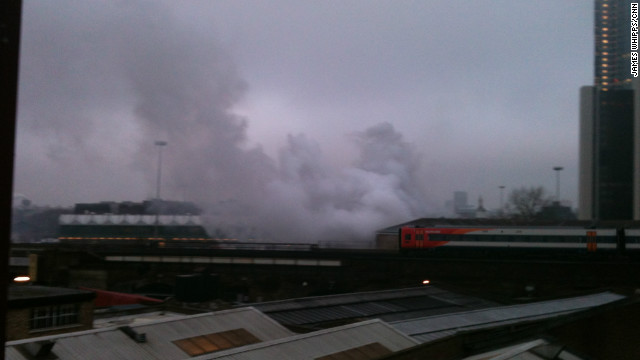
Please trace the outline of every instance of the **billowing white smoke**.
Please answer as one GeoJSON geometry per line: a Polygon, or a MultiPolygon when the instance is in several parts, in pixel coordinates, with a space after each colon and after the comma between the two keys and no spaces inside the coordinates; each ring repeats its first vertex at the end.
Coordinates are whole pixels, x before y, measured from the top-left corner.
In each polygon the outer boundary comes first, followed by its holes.
{"type": "Polygon", "coordinates": [[[127,72],[137,96],[136,112],[147,129],[149,143],[159,135],[165,137],[171,145],[166,164],[169,193],[184,193],[186,197],[211,208],[213,227],[231,236],[265,238],[274,241],[310,241],[344,239],[370,239],[377,228],[419,216],[421,203],[420,189],[415,182],[417,161],[415,152],[388,123],[377,125],[352,136],[362,154],[352,168],[338,170],[329,168],[323,159],[320,146],[304,135],[289,135],[277,161],[269,158],[258,148],[246,149],[246,121],[233,114],[230,110],[246,89],[246,85],[237,74],[230,58],[211,40],[205,42],[167,27],[167,23],[154,22],[126,41],[127,72]]]}
{"type": "MultiPolygon", "coordinates": [[[[214,236],[219,233],[246,238],[258,237],[276,241],[301,241],[371,239],[374,230],[397,222],[409,220],[424,213],[421,188],[416,180],[418,159],[414,150],[389,123],[380,124],[350,136],[360,149],[360,156],[350,169],[333,169],[325,163],[320,146],[305,135],[289,135],[278,159],[269,158],[260,148],[249,148],[246,141],[247,120],[235,115],[231,110],[247,89],[226,52],[212,40],[212,36],[202,37],[202,32],[192,31],[184,23],[177,27],[170,11],[159,2],[140,3],[132,2],[104,3],[104,10],[86,9],[82,2],[74,2],[72,8],[86,10],[79,13],[95,15],[79,23],[69,22],[70,33],[82,34],[73,45],[54,43],[63,37],[51,36],[53,43],[46,47],[32,47],[33,56],[42,58],[42,62],[32,61],[27,66],[38,67],[53,58],[65,63],[64,71],[42,67],[41,73],[53,72],[64,78],[89,79],[73,86],[81,96],[73,93],[67,98],[64,91],[51,91],[52,103],[64,104],[67,109],[90,108],[102,115],[106,111],[101,94],[113,94],[113,104],[122,104],[111,114],[127,113],[136,124],[129,129],[139,132],[134,138],[140,143],[130,171],[143,171],[151,190],[155,187],[155,163],[148,160],[155,158],[154,140],[166,140],[169,144],[163,154],[163,197],[193,201],[206,208],[212,224],[210,230],[214,236]],[[110,74],[100,82],[89,74],[110,74]],[[65,46],[71,54],[60,53],[65,46]]],[[[92,126],[78,127],[73,122],[78,120],[66,114],[56,117],[69,135],[60,141],[71,146],[74,138],[84,139],[92,126]]],[[[67,26],[65,16],[51,17],[45,12],[55,10],[45,8],[39,16],[51,24],[40,32],[54,34],[67,26]]],[[[53,110],[44,103],[42,113],[53,110]]],[[[96,119],[95,129],[103,125],[96,119]]],[[[92,166],[100,166],[101,161],[94,161],[92,166]]],[[[117,178],[114,172],[107,181],[117,178]]]]}
{"type": "Polygon", "coordinates": [[[269,182],[267,196],[263,205],[268,207],[262,209],[261,224],[266,228],[272,227],[281,236],[302,241],[328,241],[334,239],[370,239],[374,230],[394,222],[410,219],[421,213],[421,192],[414,182],[417,159],[411,146],[405,142],[389,123],[383,123],[353,136],[360,147],[361,155],[354,167],[336,171],[326,166],[319,146],[304,135],[288,136],[288,146],[281,151],[279,161],[279,177],[269,182]]]}

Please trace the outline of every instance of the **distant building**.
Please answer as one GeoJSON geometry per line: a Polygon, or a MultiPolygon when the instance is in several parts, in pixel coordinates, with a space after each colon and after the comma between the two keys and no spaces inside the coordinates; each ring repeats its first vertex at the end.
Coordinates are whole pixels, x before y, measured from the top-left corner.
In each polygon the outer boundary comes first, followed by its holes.
{"type": "Polygon", "coordinates": [[[136,240],[146,241],[151,240],[203,240],[209,238],[199,215],[202,211],[194,203],[154,199],[138,203],[134,202],[119,202],[79,203],[75,205],[73,214],[63,214],[59,216],[58,233],[58,240],[71,242],[96,243],[106,241],[123,240],[127,241],[136,240]]]}
{"type": "Polygon", "coordinates": [[[631,82],[632,76],[630,70],[631,44],[631,4],[634,0],[595,0],[594,17],[594,60],[594,86],[601,90],[609,90],[621,88],[631,88],[631,82]]]}
{"type": "Polygon", "coordinates": [[[605,90],[594,87],[584,87],[582,91],[581,111],[580,152],[580,219],[618,220],[634,218],[634,208],[639,206],[634,202],[634,133],[634,91],[629,89],[615,89],[605,90]]]}
{"type": "Polygon", "coordinates": [[[168,215],[198,215],[202,213],[201,209],[191,202],[173,201],[154,199],[141,202],[134,202],[128,201],[119,203],[110,201],[105,201],[97,203],[80,203],[74,205],[74,214],[109,214],[132,215],[153,215],[157,214],[168,215]]]}
{"type": "Polygon", "coordinates": [[[204,240],[210,237],[202,225],[200,216],[182,215],[121,215],[107,214],[99,215],[95,214],[85,215],[64,214],[59,217],[59,231],[58,238],[62,241],[90,243],[97,243],[110,240],[123,240],[127,241],[140,240],[204,240]]]}
{"type": "Polygon", "coordinates": [[[595,0],[595,18],[594,85],[582,87],[580,94],[580,162],[579,193],[579,218],[583,220],[621,220],[640,219],[640,164],[636,159],[640,145],[640,114],[635,114],[634,108],[640,104],[640,99],[635,89],[639,88],[631,73],[630,17],[632,0],[595,0]]]}
{"type": "Polygon", "coordinates": [[[554,201],[549,205],[543,206],[540,212],[536,216],[537,219],[544,220],[576,220],[576,216],[572,210],[571,207],[563,205],[559,201],[554,201]]]}
{"type": "Polygon", "coordinates": [[[475,206],[468,204],[468,196],[467,192],[461,191],[455,191],[454,196],[453,202],[454,208],[453,208],[455,215],[456,215],[462,218],[474,218],[478,217],[480,218],[489,216],[487,212],[483,205],[483,200],[481,196],[478,201],[478,206],[475,206]]]}
{"type": "Polygon", "coordinates": [[[488,211],[484,208],[483,203],[483,198],[481,197],[479,197],[478,202],[478,207],[476,208],[475,215],[476,218],[485,218],[489,216],[488,211]]]}
{"type": "Polygon", "coordinates": [[[462,209],[464,209],[468,207],[468,199],[467,192],[461,191],[455,191],[454,194],[454,211],[457,212],[462,209]]]}

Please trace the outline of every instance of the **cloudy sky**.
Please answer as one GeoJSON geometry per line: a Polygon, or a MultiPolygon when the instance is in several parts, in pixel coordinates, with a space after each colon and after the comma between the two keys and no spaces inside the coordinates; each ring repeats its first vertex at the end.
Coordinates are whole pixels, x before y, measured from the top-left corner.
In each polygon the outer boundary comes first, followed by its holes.
{"type": "Polygon", "coordinates": [[[576,204],[578,161],[578,87],[593,83],[593,2],[578,0],[503,1],[499,0],[360,1],[234,0],[170,1],[24,0],[15,190],[41,205],[71,205],[77,202],[142,200],[155,196],[158,150],[155,139],[169,142],[163,150],[162,198],[207,203],[211,213],[232,224],[248,213],[247,224],[265,227],[292,222],[331,224],[337,232],[356,222],[368,228],[443,212],[444,204],[458,190],[467,191],[473,204],[480,195],[489,209],[499,206],[501,184],[509,188],[544,185],[551,195],[555,192],[554,166],[562,165],[560,197],[576,204]]]}

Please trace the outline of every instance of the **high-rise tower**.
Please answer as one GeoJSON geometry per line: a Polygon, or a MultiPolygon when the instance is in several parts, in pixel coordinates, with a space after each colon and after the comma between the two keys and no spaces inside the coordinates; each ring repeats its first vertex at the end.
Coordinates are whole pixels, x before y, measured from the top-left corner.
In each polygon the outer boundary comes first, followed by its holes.
{"type": "Polygon", "coordinates": [[[594,85],[582,87],[580,95],[580,159],[579,218],[605,220],[640,219],[640,166],[636,170],[637,156],[637,144],[640,139],[634,132],[639,128],[634,111],[636,100],[634,94],[635,82],[631,72],[631,0],[595,0],[595,60],[594,85]]]}
{"type": "Polygon", "coordinates": [[[610,89],[624,87],[631,88],[630,57],[630,34],[631,6],[632,0],[595,0],[595,27],[594,31],[595,49],[595,72],[594,85],[600,89],[605,91],[610,89]]]}

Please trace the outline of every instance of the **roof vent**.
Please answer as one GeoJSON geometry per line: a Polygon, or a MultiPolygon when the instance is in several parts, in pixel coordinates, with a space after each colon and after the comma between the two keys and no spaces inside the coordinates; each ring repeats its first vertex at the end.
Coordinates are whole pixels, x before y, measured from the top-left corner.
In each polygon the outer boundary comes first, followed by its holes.
{"type": "Polygon", "coordinates": [[[43,341],[38,341],[30,343],[24,344],[23,347],[29,355],[33,356],[36,359],[47,359],[51,358],[55,359],[58,357],[53,356],[52,349],[56,342],[49,340],[45,340],[43,341]]]}
{"type": "Polygon", "coordinates": [[[129,326],[122,326],[117,328],[122,331],[136,342],[139,343],[145,343],[146,341],[146,334],[143,333],[141,334],[137,332],[132,328],[129,326]]]}

